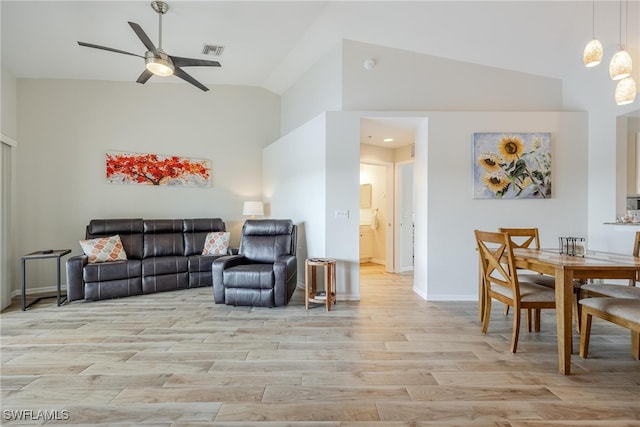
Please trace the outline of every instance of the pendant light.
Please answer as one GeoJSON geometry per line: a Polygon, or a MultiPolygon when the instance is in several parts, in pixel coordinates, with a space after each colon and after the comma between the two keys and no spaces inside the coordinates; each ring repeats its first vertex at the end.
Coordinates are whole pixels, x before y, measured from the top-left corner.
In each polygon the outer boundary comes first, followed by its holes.
{"type": "MultiPolygon", "coordinates": [[[[611,60],[609,68],[610,76],[614,81],[625,79],[631,75],[632,67],[632,59],[628,52],[627,53],[622,42],[622,0],[620,0],[620,40],[619,49],[611,60]]],[[[627,9],[627,19],[628,17],[628,0],[627,1],[626,5],[627,9]]],[[[625,38],[626,36],[626,24],[625,26],[625,38]]]]}
{"type": "Polygon", "coordinates": [[[615,93],[615,101],[617,105],[624,105],[629,104],[634,102],[635,100],[637,89],[635,81],[630,76],[619,81],[616,86],[615,93]]]}
{"type": "Polygon", "coordinates": [[[592,0],[592,39],[586,46],[583,53],[583,62],[586,67],[593,67],[597,65],[601,62],[603,54],[603,48],[601,43],[595,36],[595,0],[592,0]]]}

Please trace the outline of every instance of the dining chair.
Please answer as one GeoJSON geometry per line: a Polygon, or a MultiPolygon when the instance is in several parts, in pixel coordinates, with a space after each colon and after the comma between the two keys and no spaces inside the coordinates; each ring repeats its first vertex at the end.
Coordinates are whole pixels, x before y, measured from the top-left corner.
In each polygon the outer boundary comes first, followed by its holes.
{"type": "MultiPolygon", "coordinates": [[[[581,290],[584,296],[607,297],[640,299],[640,287],[636,287],[636,282],[640,280],[640,279],[637,275],[635,280],[629,280],[628,286],[617,284],[606,283],[602,284],[594,283],[589,283],[582,285],[581,290]]],[[[632,253],[634,257],[640,257],[640,231],[635,233],[634,249],[632,253]]]]}
{"type": "Polygon", "coordinates": [[[512,243],[508,234],[503,232],[493,232],[474,230],[484,283],[483,289],[484,293],[485,305],[482,327],[482,333],[487,334],[491,311],[491,303],[494,299],[514,308],[511,345],[510,352],[516,353],[520,326],[521,309],[527,310],[527,318],[528,330],[531,331],[530,310],[547,309],[555,309],[555,297],[553,289],[532,282],[519,280],[516,270],[512,247],[512,243]]]}
{"type": "MultiPolygon", "coordinates": [[[[538,228],[509,228],[501,227],[497,231],[507,233],[512,243],[512,248],[537,249],[541,248],[538,228]]],[[[539,273],[520,273],[518,275],[519,280],[531,282],[544,286],[555,289],[555,277],[539,273]]],[[[582,284],[579,280],[574,280],[574,293],[576,296],[573,303],[576,320],[576,329],[579,333],[579,322],[580,316],[578,302],[580,295],[580,289],[582,284]]],[[[535,315],[536,331],[539,331],[540,311],[536,311],[535,315]]],[[[505,308],[505,315],[508,314],[508,305],[505,308]]]]}
{"type": "Polygon", "coordinates": [[[611,297],[594,297],[590,298],[581,299],[582,313],[580,343],[580,356],[587,359],[592,320],[592,316],[595,316],[631,330],[633,332],[632,337],[632,355],[636,360],[640,360],[640,299],[619,298],[611,297]]]}

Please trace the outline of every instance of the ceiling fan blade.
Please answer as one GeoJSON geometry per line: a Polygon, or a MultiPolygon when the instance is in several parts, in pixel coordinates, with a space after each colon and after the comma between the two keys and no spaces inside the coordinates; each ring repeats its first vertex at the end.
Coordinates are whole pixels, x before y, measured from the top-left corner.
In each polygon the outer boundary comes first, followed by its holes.
{"type": "Polygon", "coordinates": [[[140,26],[136,23],[132,22],[128,22],[131,27],[144,45],[149,51],[156,52],[157,50],[153,43],[140,26]]]}
{"type": "Polygon", "coordinates": [[[132,53],[117,49],[107,47],[78,41],[78,44],[81,46],[99,49],[113,52],[118,53],[134,56],[136,56],[144,59],[144,56],[132,53]]]}
{"type": "Polygon", "coordinates": [[[219,62],[215,61],[187,58],[178,57],[174,56],[170,56],[173,62],[176,67],[195,66],[207,66],[220,67],[221,65],[219,62]]]}
{"type": "Polygon", "coordinates": [[[153,74],[153,73],[146,69],[145,69],[135,82],[142,84],[146,83],[153,74]]]}
{"type": "Polygon", "coordinates": [[[191,76],[183,70],[181,68],[175,67],[174,71],[174,75],[188,82],[204,91],[208,91],[209,89],[205,86],[196,80],[191,76]]]}

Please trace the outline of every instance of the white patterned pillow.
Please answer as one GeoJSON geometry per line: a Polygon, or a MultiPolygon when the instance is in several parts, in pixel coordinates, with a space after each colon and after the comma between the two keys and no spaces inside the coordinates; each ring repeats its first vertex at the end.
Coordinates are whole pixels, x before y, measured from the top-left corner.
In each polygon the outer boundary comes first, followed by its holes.
{"type": "Polygon", "coordinates": [[[119,235],[115,235],[108,237],[98,238],[87,240],[82,240],[79,242],[85,255],[89,257],[88,263],[96,263],[127,260],[127,256],[123,246],[119,235]]]}
{"type": "Polygon", "coordinates": [[[230,232],[211,232],[207,234],[205,239],[205,243],[202,255],[226,255],[228,251],[230,236],[230,232]]]}

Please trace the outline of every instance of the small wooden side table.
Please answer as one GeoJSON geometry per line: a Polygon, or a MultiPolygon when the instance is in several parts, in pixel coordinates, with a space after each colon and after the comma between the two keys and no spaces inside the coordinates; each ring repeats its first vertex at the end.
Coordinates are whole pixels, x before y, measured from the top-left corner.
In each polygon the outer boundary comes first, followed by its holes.
{"type": "Polygon", "coordinates": [[[37,251],[25,255],[21,257],[22,279],[21,306],[22,311],[24,311],[30,306],[46,298],[52,298],[53,296],[38,297],[27,305],[26,302],[26,261],[31,260],[38,259],[57,258],[57,305],[60,306],[63,301],[61,299],[61,257],[70,253],[72,249],[57,249],[50,252],[46,251],[37,251]]]}
{"type": "Polygon", "coordinates": [[[336,260],[331,258],[311,258],[305,260],[305,303],[306,309],[309,309],[311,303],[318,303],[326,305],[326,310],[330,312],[332,304],[336,304],[336,260]],[[323,268],[324,272],[324,290],[317,290],[317,268],[323,268]]]}

